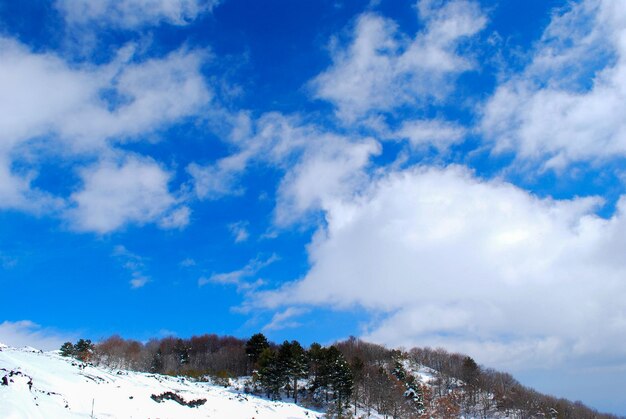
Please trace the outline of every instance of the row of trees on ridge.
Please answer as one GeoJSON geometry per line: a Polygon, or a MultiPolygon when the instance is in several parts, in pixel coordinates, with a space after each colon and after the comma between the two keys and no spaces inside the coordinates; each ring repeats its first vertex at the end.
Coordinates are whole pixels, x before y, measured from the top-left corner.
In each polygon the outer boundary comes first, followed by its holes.
{"type": "Polygon", "coordinates": [[[497,413],[521,419],[538,417],[553,418],[616,418],[610,415],[602,415],[580,403],[543,395],[522,385],[508,374],[481,367],[470,357],[441,349],[415,348],[408,350],[394,350],[353,338],[326,347],[315,343],[305,348],[297,341],[286,341],[279,345],[270,341],[262,334],[258,333],[247,339],[209,334],[184,339],[172,337],[150,340],[144,343],[115,336],[105,339],[94,345],[91,341],[82,339],[74,344],[66,342],[61,349],[61,354],[112,368],[172,375],[181,375],[228,385],[231,378],[243,377],[244,390],[273,399],[287,398],[306,406],[325,409],[331,417],[346,417],[349,412],[367,414],[374,411],[392,418],[454,418],[462,415],[483,418],[493,417],[497,413]]]}

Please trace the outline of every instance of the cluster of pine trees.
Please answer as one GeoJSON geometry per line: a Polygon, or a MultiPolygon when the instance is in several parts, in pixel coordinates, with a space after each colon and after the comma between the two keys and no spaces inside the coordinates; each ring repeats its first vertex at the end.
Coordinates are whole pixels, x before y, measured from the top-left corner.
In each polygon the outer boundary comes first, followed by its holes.
{"type": "Polygon", "coordinates": [[[305,398],[307,402],[320,404],[334,402],[339,413],[349,404],[353,386],[353,377],[352,370],[341,352],[334,345],[326,348],[316,343],[312,344],[308,350],[304,349],[298,341],[286,341],[277,347],[272,347],[263,334],[255,334],[246,344],[246,353],[255,368],[253,375],[255,381],[263,390],[268,398],[280,399],[283,392],[297,403],[299,395],[305,398]],[[304,385],[299,386],[299,381],[304,381],[304,385]]]}
{"type": "Polygon", "coordinates": [[[73,357],[79,360],[86,362],[90,361],[92,357],[94,352],[95,346],[89,339],[79,339],[74,345],[70,342],[66,342],[61,346],[60,351],[60,355],[67,357],[73,357]]]}
{"type": "Polygon", "coordinates": [[[325,347],[315,343],[306,349],[297,341],[286,341],[279,345],[269,341],[259,333],[246,340],[228,336],[204,335],[183,339],[171,337],[151,340],[145,343],[114,336],[93,345],[90,341],[81,339],[75,345],[68,342],[62,346],[61,354],[115,368],[174,375],[182,375],[227,384],[230,378],[246,377],[248,391],[274,399],[288,398],[299,404],[324,409],[333,417],[346,417],[350,409],[359,410],[366,414],[373,411],[394,418],[459,417],[463,415],[482,418],[493,417],[495,412],[518,418],[544,417],[549,418],[616,418],[610,415],[603,415],[579,403],[544,395],[522,385],[508,374],[480,367],[472,358],[440,349],[416,348],[408,350],[394,350],[353,338],[325,347]],[[425,367],[432,378],[426,383],[416,379],[415,366],[425,367]]]}

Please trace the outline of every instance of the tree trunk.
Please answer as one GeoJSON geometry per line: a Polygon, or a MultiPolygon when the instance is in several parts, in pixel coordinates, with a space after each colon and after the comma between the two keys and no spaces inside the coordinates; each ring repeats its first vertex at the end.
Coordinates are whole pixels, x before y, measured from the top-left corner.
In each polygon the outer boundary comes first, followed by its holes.
{"type": "Polygon", "coordinates": [[[295,378],[294,379],[294,403],[297,404],[297,398],[298,392],[297,379],[298,381],[297,377],[295,378]]]}

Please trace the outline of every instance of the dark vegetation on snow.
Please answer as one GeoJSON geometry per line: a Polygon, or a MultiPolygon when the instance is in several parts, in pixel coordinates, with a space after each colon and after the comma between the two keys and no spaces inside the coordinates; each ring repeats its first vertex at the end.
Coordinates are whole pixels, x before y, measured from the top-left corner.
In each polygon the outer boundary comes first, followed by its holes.
{"type": "Polygon", "coordinates": [[[150,398],[159,403],[165,400],[172,400],[184,406],[192,407],[197,407],[205,404],[207,400],[205,399],[200,399],[192,400],[188,402],[182,397],[176,393],[171,391],[167,391],[158,395],[154,394],[150,398]]]}
{"type": "Polygon", "coordinates": [[[14,381],[13,376],[19,376],[27,378],[28,380],[27,384],[30,390],[32,390],[33,381],[31,377],[25,374],[19,370],[8,370],[4,368],[0,368],[0,374],[2,374],[2,377],[0,380],[0,385],[7,386],[14,381]],[[6,372],[3,375],[2,372],[2,371],[6,372]]]}
{"type": "MultiPolygon", "coordinates": [[[[286,341],[279,345],[269,341],[259,333],[246,340],[234,337],[209,334],[183,339],[172,337],[151,340],[145,343],[113,336],[94,345],[90,341],[81,339],[76,344],[64,343],[61,354],[113,368],[189,377],[228,386],[231,378],[246,377],[244,391],[277,400],[285,398],[301,405],[325,410],[333,417],[346,417],[360,409],[363,414],[374,411],[394,418],[454,418],[463,415],[481,418],[501,417],[522,418],[618,418],[612,415],[602,414],[581,404],[541,394],[520,384],[511,375],[480,366],[469,356],[448,352],[444,349],[414,348],[407,350],[394,350],[351,337],[326,348],[316,343],[304,349],[298,341],[286,341]]],[[[175,395],[162,394],[152,398],[176,400],[175,395]]]]}

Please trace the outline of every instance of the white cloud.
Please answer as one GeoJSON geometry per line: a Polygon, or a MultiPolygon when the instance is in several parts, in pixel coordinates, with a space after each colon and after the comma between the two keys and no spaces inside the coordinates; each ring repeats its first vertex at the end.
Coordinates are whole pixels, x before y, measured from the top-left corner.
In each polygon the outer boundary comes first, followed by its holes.
{"type": "Polygon", "coordinates": [[[126,156],[120,161],[104,160],[81,171],[83,188],[71,195],[70,200],[74,206],[65,213],[75,229],[82,231],[92,231],[103,234],[119,229],[131,223],[142,225],[146,223],[157,222],[164,228],[181,227],[187,223],[189,210],[185,207],[178,207],[178,201],[168,188],[171,175],[153,160],[134,156],[126,156]]]}
{"type": "Polygon", "coordinates": [[[399,128],[393,133],[389,135],[392,137],[403,138],[408,140],[412,147],[418,149],[431,145],[440,151],[444,151],[452,145],[461,142],[465,137],[467,133],[467,129],[457,124],[443,120],[434,119],[432,120],[408,120],[403,122],[399,128]]]}
{"type": "Polygon", "coordinates": [[[87,103],[81,103],[82,107],[62,116],[57,124],[60,135],[84,143],[88,141],[114,138],[119,141],[150,132],[175,122],[187,116],[199,114],[213,97],[209,90],[200,71],[204,53],[178,50],[161,59],[152,59],[135,64],[125,61],[133,58],[130,54],[106,67],[101,68],[99,73],[93,75],[102,79],[87,103]]]}
{"type": "Polygon", "coordinates": [[[253,289],[263,284],[263,280],[259,279],[255,281],[248,281],[249,278],[257,274],[259,271],[280,259],[275,253],[265,260],[258,257],[249,261],[242,269],[224,273],[213,273],[209,278],[203,277],[198,280],[198,286],[203,286],[209,283],[227,285],[235,285],[239,291],[253,289]]]}
{"type": "MultiPolygon", "coordinates": [[[[206,52],[179,50],[159,59],[139,60],[132,47],[123,48],[112,62],[101,65],[71,65],[52,53],[35,53],[13,39],[0,37],[0,110],[0,155],[0,208],[10,208],[38,212],[59,211],[63,205],[62,198],[31,187],[32,181],[38,177],[39,163],[51,153],[69,160],[106,153],[119,142],[143,139],[148,134],[175,123],[185,117],[199,114],[211,100],[212,95],[200,71],[201,64],[206,56],[206,52]],[[27,162],[24,170],[16,171],[15,163],[27,162]]],[[[184,224],[184,213],[180,213],[171,223],[184,224]]]]}
{"type": "Polygon", "coordinates": [[[141,288],[151,281],[151,278],[145,273],[146,269],[146,259],[136,254],[131,252],[123,245],[116,245],[112,254],[122,263],[123,268],[130,272],[131,276],[130,284],[133,289],[141,288]]]}
{"type": "Polygon", "coordinates": [[[312,211],[328,208],[336,201],[344,199],[364,188],[370,182],[366,170],[370,162],[370,157],[381,153],[381,147],[379,143],[370,139],[359,142],[352,142],[340,137],[325,136],[310,142],[309,147],[298,162],[292,166],[283,179],[279,187],[275,216],[276,223],[280,226],[286,226],[298,221],[312,211]]]}
{"type": "Polygon", "coordinates": [[[565,360],[600,357],[626,359],[621,341],[625,332],[626,265],[622,256],[626,248],[623,232],[626,227],[626,197],[620,201],[616,214],[610,219],[599,218],[593,213],[602,202],[596,198],[578,198],[571,200],[541,199],[504,182],[480,180],[459,166],[444,169],[416,168],[384,176],[358,197],[337,202],[325,209],[327,226],[319,230],[308,248],[311,268],[304,278],[275,291],[256,293],[250,303],[272,308],[306,304],[346,309],[357,305],[376,313],[386,314],[384,321],[372,323],[365,333],[368,338],[391,345],[440,345],[452,350],[464,350],[489,365],[513,369],[530,361],[539,367],[565,360]]]}
{"type": "Polygon", "coordinates": [[[453,88],[456,76],[475,67],[472,61],[458,53],[459,44],[462,40],[479,32],[486,24],[486,19],[476,3],[463,0],[440,2],[422,0],[417,3],[420,14],[426,28],[410,39],[400,32],[396,22],[373,13],[365,13],[358,18],[350,44],[346,47],[340,46],[335,38],[331,49],[333,65],[314,79],[311,83],[315,96],[333,103],[337,108],[337,115],[348,123],[366,115],[371,111],[390,111],[401,105],[422,105],[429,101],[442,101],[453,88]]]}
{"type": "Polygon", "coordinates": [[[130,281],[131,287],[135,289],[140,288],[144,286],[149,282],[150,282],[150,278],[148,276],[138,275],[133,274],[133,278],[130,281]]]}
{"type": "Polygon", "coordinates": [[[88,96],[89,78],[79,71],[71,72],[60,59],[48,54],[32,54],[15,41],[0,36],[0,112],[3,116],[0,120],[0,209],[19,209],[35,212],[56,207],[58,203],[44,192],[32,189],[30,185],[37,173],[31,170],[26,173],[16,173],[12,168],[20,143],[27,139],[43,135],[48,127],[62,114],[74,108],[88,96]]]}
{"type": "Polygon", "coordinates": [[[0,119],[0,127],[2,138],[2,149],[7,150],[19,141],[41,135],[54,125],[55,121],[62,120],[96,98],[99,85],[98,77],[88,71],[73,69],[62,60],[53,54],[38,54],[30,52],[26,47],[11,39],[0,37],[0,89],[3,93],[0,99],[0,112],[6,116],[0,119]]]}
{"type": "Polygon", "coordinates": [[[181,206],[167,213],[164,217],[159,220],[159,226],[165,229],[172,229],[176,228],[180,229],[184,228],[189,224],[190,220],[191,211],[189,207],[185,206],[181,206]]]}
{"type": "Polygon", "coordinates": [[[120,50],[117,58],[110,63],[97,66],[74,67],[52,54],[34,53],[12,39],[0,38],[0,90],[4,93],[0,98],[0,111],[8,117],[0,119],[2,150],[9,150],[21,142],[45,135],[56,135],[58,141],[71,150],[91,150],[103,147],[103,139],[120,140],[147,132],[172,123],[183,117],[196,114],[210,101],[212,96],[200,72],[200,66],[205,56],[204,52],[179,50],[159,59],[152,59],[135,62],[134,48],[130,46],[120,50]]]}
{"type": "Polygon", "coordinates": [[[53,329],[45,328],[29,320],[15,321],[17,322],[5,321],[0,324],[0,342],[13,347],[19,347],[28,346],[45,351],[59,349],[62,344],[67,341],[72,341],[76,338],[76,334],[69,334],[60,332],[53,329]]]}
{"type": "Polygon", "coordinates": [[[190,268],[196,266],[197,264],[195,260],[191,258],[186,258],[180,262],[179,265],[184,268],[190,268]]]}
{"type": "Polygon", "coordinates": [[[621,0],[587,0],[570,3],[570,8],[555,16],[534,51],[532,61],[522,73],[512,75],[501,84],[485,106],[482,127],[485,136],[494,143],[496,151],[514,151],[518,160],[540,161],[546,168],[562,168],[573,162],[602,160],[626,156],[626,122],[623,117],[626,111],[626,10],[621,0]]]}
{"type": "Polygon", "coordinates": [[[228,228],[231,232],[234,238],[235,243],[239,243],[247,241],[249,237],[249,233],[248,228],[249,223],[245,221],[240,221],[238,222],[229,224],[228,228]]]}
{"type": "Polygon", "coordinates": [[[103,25],[127,29],[138,28],[148,25],[157,25],[161,23],[167,23],[175,25],[186,25],[202,14],[210,11],[218,4],[220,0],[100,0],[96,1],[88,0],[56,0],[56,6],[70,24],[89,24],[103,26],[103,25]]]}
{"type": "Polygon", "coordinates": [[[32,172],[24,173],[14,173],[11,168],[11,159],[7,156],[3,156],[0,149],[0,209],[17,209],[33,213],[53,212],[63,207],[63,201],[45,192],[32,187],[31,183],[36,174],[32,172]]]}
{"type": "Polygon", "coordinates": [[[197,196],[201,199],[208,199],[215,200],[227,195],[239,195],[244,192],[237,184],[239,175],[247,168],[247,164],[250,157],[246,151],[223,158],[212,164],[202,166],[196,163],[192,163],[187,167],[187,171],[192,178],[194,190],[197,196]]]}
{"type": "Polygon", "coordinates": [[[377,155],[381,150],[380,143],[370,138],[354,138],[330,133],[315,125],[303,123],[297,116],[288,117],[279,113],[268,113],[253,121],[245,116],[239,119],[233,129],[231,143],[238,148],[237,152],[209,166],[189,165],[188,171],[194,179],[194,188],[200,198],[216,198],[229,193],[242,193],[237,183],[240,176],[253,163],[268,164],[285,172],[278,191],[275,220],[278,225],[285,226],[300,220],[312,211],[322,208],[334,199],[351,193],[367,183],[366,171],[372,155],[377,155]]]}
{"type": "Polygon", "coordinates": [[[276,313],[275,313],[269,323],[263,327],[263,331],[271,331],[280,330],[288,328],[294,328],[302,326],[299,322],[292,320],[293,318],[307,313],[310,310],[303,308],[293,307],[289,307],[284,310],[276,313]]]}
{"type": "Polygon", "coordinates": [[[240,194],[244,192],[238,185],[239,176],[254,162],[270,163],[283,168],[288,165],[288,160],[300,154],[307,145],[305,140],[310,139],[313,127],[307,126],[302,126],[297,117],[287,117],[280,113],[269,112],[254,121],[247,112],[238,114],[231,123],[231,133],[228,139],[236,151],[212,164],[204,166],[196,164],[190,164],[187,169],[194,181],[194,190],[200,199],[216,199],[225,195],[240,194]]]}

